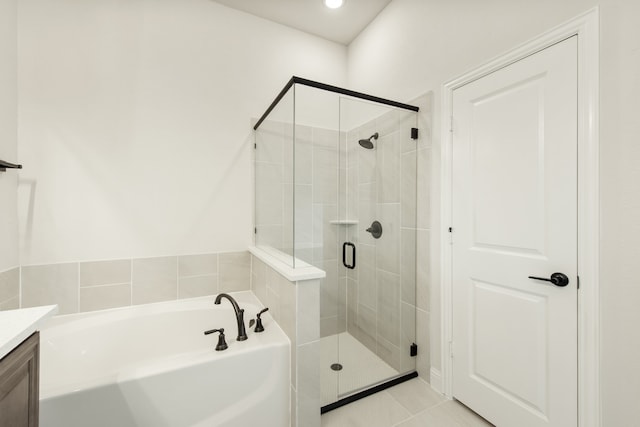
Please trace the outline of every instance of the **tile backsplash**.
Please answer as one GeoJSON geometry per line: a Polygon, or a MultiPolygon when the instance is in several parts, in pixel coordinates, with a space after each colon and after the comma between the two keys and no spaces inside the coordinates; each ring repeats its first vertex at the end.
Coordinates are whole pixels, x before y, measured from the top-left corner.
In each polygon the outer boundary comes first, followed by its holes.
{"type": "Polygon", "coordinates": [[[52,304],[59,304],[59,314],[67,314],[216,294],[220,292],[250,290],[251,260],[248,251],[238,252],[218,253],[68,263],[19,267],[0,273],[0,310],[5,310],[52,304]]]}

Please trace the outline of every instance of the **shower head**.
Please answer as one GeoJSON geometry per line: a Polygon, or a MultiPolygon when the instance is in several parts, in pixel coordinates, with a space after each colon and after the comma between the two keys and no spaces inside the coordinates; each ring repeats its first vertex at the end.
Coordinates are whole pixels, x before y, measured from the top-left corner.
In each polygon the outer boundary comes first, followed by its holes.
{"type": "Polygon", "coordinates": [[[371,136],[367,139],[360,139],[359,141],[359,145],[366,149],[373,149],[374,147],[372,140],[372,139],[377,140],[379,136],[380,135],[376,132],[371,136]]]}

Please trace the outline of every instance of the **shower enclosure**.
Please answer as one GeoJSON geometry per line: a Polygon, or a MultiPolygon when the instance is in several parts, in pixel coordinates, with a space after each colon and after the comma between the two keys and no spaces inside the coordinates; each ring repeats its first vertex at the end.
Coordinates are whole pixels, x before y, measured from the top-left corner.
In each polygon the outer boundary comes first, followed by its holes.
{"type": "Polygon", "coordinates": [[[392,384],[415,376],[416,228],[416,171],[417,107],[299,78],[293,77],[255,126],[255,245],[269,251],[294,268],[310,264],[327,272],[320,286],[321,403],[325,411],[392,384]]]}

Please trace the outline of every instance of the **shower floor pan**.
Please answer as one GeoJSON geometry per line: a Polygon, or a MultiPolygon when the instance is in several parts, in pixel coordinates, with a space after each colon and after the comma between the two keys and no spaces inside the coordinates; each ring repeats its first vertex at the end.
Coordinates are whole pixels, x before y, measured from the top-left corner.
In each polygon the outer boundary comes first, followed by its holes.
{"type": "Polygon", "coordinates": [[[347,332],[321,338],[321,403],[323,407],[334,403],[339,400],[388,381],[399,376],[401,374],[380,358],[347,332]],[[337,371],[331,369],[331,364],[340,363],[344,368],[337,371]],[[339,343],[339,355],[338,352],[338,341],[339,343]]]}

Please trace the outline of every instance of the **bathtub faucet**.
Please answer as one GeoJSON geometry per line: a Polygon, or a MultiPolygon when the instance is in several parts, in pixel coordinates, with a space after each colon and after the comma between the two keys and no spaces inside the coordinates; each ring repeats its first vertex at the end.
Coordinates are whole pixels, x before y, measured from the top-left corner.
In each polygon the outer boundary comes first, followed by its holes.
{"type": "Polygon", "coordinates": [[[218,306],[221,302],[222,298],[228,299],[233,306],[235,312],[238,330],[237,341],[243,341],[247,339],[245,328],[244,319],[244,309],[241,309],[235,299],[229,295],[225,293],[221,293],[216,296],[215,303],[218,306]]]}

